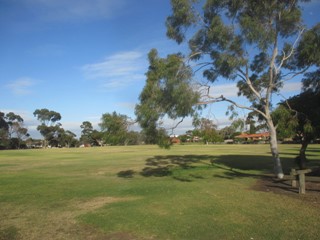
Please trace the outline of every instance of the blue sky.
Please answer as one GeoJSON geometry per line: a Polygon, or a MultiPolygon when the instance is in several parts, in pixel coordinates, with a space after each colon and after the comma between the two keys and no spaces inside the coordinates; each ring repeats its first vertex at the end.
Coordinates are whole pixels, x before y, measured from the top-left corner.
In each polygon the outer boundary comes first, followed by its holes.
{"type": "MultiPolygon", "coordinates": [[[[134,118],[134,108],[145,81],[145,73],[148,67],[147,54],[151,48],[157,48],[161,56],[178,51],[180,47],[166,37],[165,20],[170,13],[170,4],[168,0],[0,0],[0,111],[7,113],[12,111],[22,116],[33,137],[39,137],[34,130],[39,123],[32,115],[35,109],[46,108],[59,112],[62,116],[61,124],[64,128],[79,134],[82,121],[91,121],[96,127],[103,113],[110,113],[114,111],[134,118]]],[[[319,21],[320,1],[315,0],[305,6],[304,15],[309,26],[319,21]]],[[[219,125],[224,125],[228,118],[224,115],[226,109],[226,104],[220,104],[210,107],[210,117],[219,125]]],[[[217,87],[217,91],[234,98],[236,92],[234,85],[229,82],[217,87]]],[[[299,83],[287,84],[285,94],[289,95],[296,94],[299,90],[299,83]]],[[[191,128],[189,119],[181,127],[180,132],[191,128]]]]}

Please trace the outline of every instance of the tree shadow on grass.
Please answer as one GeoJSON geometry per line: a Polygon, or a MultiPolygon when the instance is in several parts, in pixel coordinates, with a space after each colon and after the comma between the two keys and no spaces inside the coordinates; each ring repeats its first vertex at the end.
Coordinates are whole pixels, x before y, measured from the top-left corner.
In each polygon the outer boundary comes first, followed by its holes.
{"type": "MultiPolygon", "coordinates": [[[[160,177],[171,176],[176,180],[187,181],[176,176],[172,176],[173,172],[177,170],[189,170],[201,166],[207,166],[208,168],[224,170],[224,178],[249,177],[256,176],[256,175],[243,172],[247,170],[271,171],[272,167],[272,163],[267,157],[261,156],[248,156],[224,155],[220,156],[206,155],[169,155],[167,156],[156,156],[146,159],[145,167],[139,173],[132,170],[128,170],[120,171],[117,175],[118,177],[127,178],[132,178],[137,173],[145,177],[160,177]]],[[[203,179],[203,177],[195,174],[191,171],[189,175],[195,179],[203,179]]]]}
{"type": "MultiPolygon", "coordinates": [[[[155,156],[146,160],[146,163],[147,167],[143,168],[140,174],[145,177],[149,177],[153,176],[158,177],[168,176],[172,175],[173,170],[176,169],[187,169],[194,168],[196,167],[191,165],[202,160],[206,160],[210,158],[212,156],[206,155],[171,155],[167,156],[155,156]]],[[[182,181],[185,181],[185,179],[180,179],[176,176],[173,176],[174,179],[182,181]]]]}
{"type": "Polygon", "coordinates": [[[133,178],[133,177],[135,173],[135,171],[131,170],[126,170],[118,172],[117,176],[119,177],[126,178],[133,178]]]}
{"type": "MultiPolygon", "coordinates": [[[[299,190],[296,188],[292,188],[288,177],[281,180],[275,178],[273,172],[273,162],[271,156],[255,155],[222,155],[218,156],[210,155],[167,155],[162,156],[156,156],[146,159],[145,166],[140,172],[131,170],[120,171],[117,175],[122,178],[132,178],[138,174],[144,177],[171,177],[172,179],[184,182],[200,181],[204,179],[217,178],[232,180],[236,180],[240,178],[253,178],[257,180],[257,184],[251,188],[255,190],[262,191],[271,191],[276,193],[289,194],[296,194],[299,190]]],[[[284,173],[289,176],[291,168],[296,167],[294,160],[294,158],[286,157],[281,157],[284,173]]],[[[307,190],[316,191],[319,195],[319,191],[313,189],[313,187],[308,187],[307,190]]],[[[316,165],[320,166],[320,161],[314,161],[316,165]]]]}
{"type": "MultiPolygon", "coordinates": [[[[165,155],[163,156],[156,156],[146,159],[145,167],[137,174],[139,174],[145,177],[159,177],[172,176],[174,179],[182,181],[190,181],[173,174],[175,171],[189,171],[188,177],[189,176],[194,179],[203,179],[204,177],[198,174],[194,174],[193,170],[205,166],[212,169],[218,169],[223,171],[219,171],[220,175],[213,175],[214,177],[218,177],[232,179],[242,177],[260,177],[266,173],[272,173],[273,165],[272,160],[270,156],[262,156],[258,155],[254,156],[250,155],[223,155],[219,156],[207,155],[165,155]],[[262,174],[249,173],[250,170],[256,170],[262,173],[262,174]]],[[[128,178],[132,178],[137,172],[130,170],[126,170],[118,173],[118,177],[128,178]]],[[[293,159],[286,158],[288,159],[283,159],[284,166],[288,172],[293,163],[293,159]]]]}
{"type": "MultiPolygon", "coordinates": [[[[218,156],[210,155],[165,155],[163,156],[156,156],[146,159],[145,167],[139,172],[128,170],[122,171],[118,173],[118,177],[127,178],[132,178],[136,174],[146,177],[164,177],[169,176],[176,180],[184,182],[190,182],[196,180],[200,180],[205,178],[201,171],[204,169],[206,177],[223,178],[233,180],[249,177],[258,179],[262,179],[266,182],[271,182],[271,186],[275,184],[280,188],[289,189],[288,191],[291,191],[288,184],[281,184],[285,182],[274,178],[273,169],[273,162],[271,156],[251,155],[222,155],[218,156]]],[[[295,167],[294,158],[286,157],[282,157],[281,159],[284,172],[286,175],[290,175],[290,170],[295,167]]],[[[314,164],[319,166],[320,161],[313,161],[314,164]]]]}

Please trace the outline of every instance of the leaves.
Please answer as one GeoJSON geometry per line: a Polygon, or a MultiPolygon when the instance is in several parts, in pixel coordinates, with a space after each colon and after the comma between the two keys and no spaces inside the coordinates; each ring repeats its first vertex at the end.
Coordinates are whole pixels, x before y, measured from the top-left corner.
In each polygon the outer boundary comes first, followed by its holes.
{"type": "Polygon", "coordinates": [[[185,33],[184,35],[185,29],[186,29],[196,22],[196,16],[192,8],[192,3],[197,1],[191,0],[171,0],[172,9],[174,14],[168,17],[166,22],[167,32],[167,36],[175,40],[179,43],[182,43],[185,39],[185,33]]]}
{"type": "Polygon", "coordinates": [[[127,132],[128,132],[129,120],[128,116],[122,114],[118,114],[115,112],[111,113],[113,114],[107,113],[103,114],[101,118],[101,122],[99,125],[103,133],[103,136],[105,143],[113,145],[122,145],[125,143],[127,132]]]}
{"type": "Polygon", "coordinates": [[[42,123],[46,125],[54,125],[54,123],[62,119],[60,113],[53,111],[47,110],[49,109],[43,108],[45,109],[36,109],[33,114],[33,115],[38,117],[36,118],[42,123]]]}
{"type": "Polygon", "coordinates": [[[149,52],[149,62],[150,64],[148,72],[146,74],[147,78],[145,86],[139,97],[140,103],[136,106],[135,111],[138,121],[147,134],[155,136],[152,142],[156,141],[157,136],[161,136],[157,129],[160,125],[160,120],[166,115],[170,118],[174,119],[181,118],[194,114],[195,111],[194,106],[199,100],[199,94],[193,89],[191,79],[192,73],[191,69],[184,64],[182,54],[173,54],[169,55],[165,58],[160,58],[156,50],[154,49],[149,52]]]}

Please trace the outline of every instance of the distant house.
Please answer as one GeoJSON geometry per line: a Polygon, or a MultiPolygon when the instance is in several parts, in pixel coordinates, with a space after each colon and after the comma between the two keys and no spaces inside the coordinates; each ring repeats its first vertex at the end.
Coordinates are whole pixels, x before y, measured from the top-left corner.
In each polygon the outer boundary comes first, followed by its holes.
{"type": "Polygon", "coordinates": [[[224,143],[229,144],[233,144],[234,142],[234,140],[232,139],[226,139],[225,138],[224,143]]]}
{"type": "Polygon", "coordinates": [[[235,136],[236,139],[253,142],[260,141],[265,141],[269,140],[270,136],[269,132],[266,132],[262,133],[251,134],[243,133],[239,134],[241,135],[235,136]]]}
{"type": "Polygon", "coordinates": [[[91,147],[91,144],[87,143],[83,143],[85,144],[82,144],[78,147],[82,148],[87,147],[91,147]]]}
{"type": "Polygon", "coordinates": [[[193,137],[192,141],[194,142],[198,142],[202,139],[198,136],[193,136],[193,137]]]}
{"type": "Polygon", "coordinates": [[[180,144],[181,142],[181,140],[177,137],[179,136],[170,136],[170,142],[173,144],[180,144]]]}

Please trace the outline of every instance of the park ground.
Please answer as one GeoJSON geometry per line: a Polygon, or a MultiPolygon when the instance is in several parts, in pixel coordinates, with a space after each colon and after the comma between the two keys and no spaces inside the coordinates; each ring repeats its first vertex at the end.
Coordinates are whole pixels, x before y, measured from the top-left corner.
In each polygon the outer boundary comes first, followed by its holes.
{"type": "MultiPolygon", "coordinates": [[[[0,240],[9,239],[110,239],[118,240],[146,239],[317,239],[320,235],[320,182],[307,180],[307,194],[299,195],[297,189],[292,188],[288,179],[280,180],[273,179],[271,153],[268,145],[176,145],[170,150],[161,149],[156,146],[133,146],[69,149],[43,149],[0,151],[0,240]]],[[[279,145],[285,173],[289,174],[290,169],[294,166],[294,159],[299,150],[299,145],[279,145]]],[[[320,145],[311,145],[307,151],[308,163],[314,170],[320,167],[320,145]]]]}

